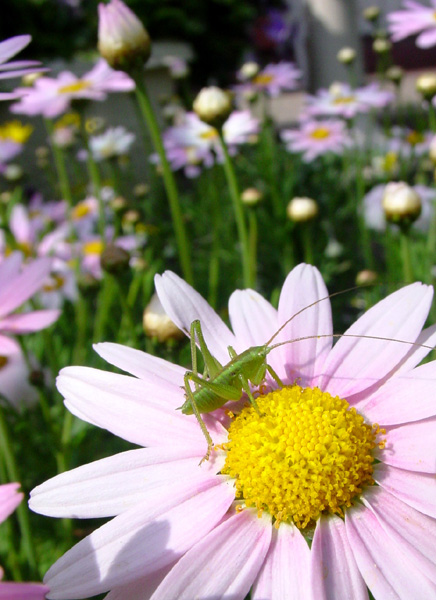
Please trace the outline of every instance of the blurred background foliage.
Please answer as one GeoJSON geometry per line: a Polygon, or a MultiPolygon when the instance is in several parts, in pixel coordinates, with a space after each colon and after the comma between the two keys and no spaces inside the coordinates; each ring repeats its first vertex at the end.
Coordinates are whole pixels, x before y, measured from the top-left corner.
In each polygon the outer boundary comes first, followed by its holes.
{"type": "MultiPolygon", "coordinates": [[[[237,67],[243,52],[253,37],[253,24],[272,8],[281,6],[281,1],[249,0],[125,0],[143,22],[154,40],[165,39],[182,40],[192,45],[196,58],[193,73],[195,79],[204,83],[212,72],[218,81],[237,67]]],[[[97,34],[97,0],[2,0],[2,18],[0,22],[0,39],[23,33],[30,33],[34,39],[26,55],[41,59],[59,58],[69,59],[77,53],[95,49],[97,34]]]]}

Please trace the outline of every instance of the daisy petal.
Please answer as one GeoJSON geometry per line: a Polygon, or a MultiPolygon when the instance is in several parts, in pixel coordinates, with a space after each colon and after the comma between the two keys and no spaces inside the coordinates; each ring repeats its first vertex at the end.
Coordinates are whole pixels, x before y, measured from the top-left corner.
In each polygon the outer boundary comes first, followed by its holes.
{"type": "Polygon", "coordinates": [[[157,384],[164,384],[168,383],[173,387],[179,387],[183,385],[183,378],[186,370],[178,365],[151,355],[147,353],[123,345],[106,342],[93,345],[94,350],[105,360],[116,367],[141,379],[150,379],[157,384]]]}
{"type": "MultiPolygon", "coordinates": [[[[57,379],[57,387],[65,399],[65,405],[76,416],[99,427],[106,429],[130,442],[145,446],[182,446],[198,452],[198,457],[205,453],[205,439],[194,416],[187,416],[176,410],[176,406],[183,403],[184,396],[181,390],[179,396],[171,396],[166,388],[151,385],[147,382],[127,376],[110,373],[84,367],[67,367],[61,371],[57,379]]],[[[205,421],[215,443],[222,443],[227,437],[227,431],[212,417],[206,414],[205,421]]]]}
{"type": "Polygon", "coordinates": [[[13,513],[16,508],[20,503],[24,496],[22,493],[18,492],[20,485],[19,483],[12,483],[0,485],[0,523],[4,521],[9,515],[13,513]]]}
{"type": "Polygon", "coordinates": [[[436,404],[434,394],[436,379],[436,360],[416,368],[406,375],[399,376],[389,381],[370,397],[367,403],[358,406],[358,410],[371,422],[384,426],[401,424],[424,419],[436,415],[436,404]]]}
{"type": "Polygon", "coordinates": [[[173,565],[171,563],[170,565],[161,570],[153,573],[145,578],[141,578],[125,585],[125,586],[115,588],[106,596],[104,600],[149,600],[158,586],[171,569],[173,565]]]}
{"type": "Polygon", "coordinates": [[[61,474],[40,485],[32,491],[29,506],[34,512],[55,517],[78,518],[92,518],[114,516],[139,504],[147,505],[150,496],[156,489],[166,487],[169,493],[175,480],[186,481],[188,486],[200,479],[205,479],[222,468],[224,457],[213,457],[199,467],[198,457],[187,449],[175,448],[148,448],[129,451],[91,463],[61,474]]]}
{"type": "Polygon", "coordinates": [[[156,291],[165,311],[178,327],[189,335],[191,323],[196,319],[200,320],[205,341],[212,355],[223,364],[229,363],[228,345],[234,347],[236,343],[236,338],[222,320],[198,292],[197,292],[183,280],[170,271],[166,271],[162,276],[156,275],[155,280],[156,291]]]}
{"type": "Polygon", "coordinates": [[[255,291],[250,289],[245,290],[236,290],[231,296],[229,300],[229,315],[232,328],[242,350],[253,346],[264,345],[271,337],[277,329],[277,310],[273,308],[271,304],[255,291]]]}
{"type": "Polygon", "coordinates": [[[272,538],[270,547],[259,574],[251,590],[251,600],[263,600],[268,597],[277,600],[310,600],[312,597],[309,578],[310,568],[310,551],[307,542],[295,526],[282,523],[278,529],[272,527],[272,538]]]}
{"type": "Polygon", "coordinates": [[[427,600],[436,596],[436,586],[410,563],[408,556],[404,554],[382,527],[373,513],[365,507],[360,506],[347,510],[345,522],[346,533],[359,569],[368,587],[376,600],[383,600],[390,598],[397,600],[427,600]]]}
{"type": "Polygon", "coordinates": [[[284,324],[287,320],[292,319],[277,336],[277,342],[296,340],[300,338],[311,338],[284,345],[280,349],[280,353],[285,363],[288,381],[292,381],[301,376],[303,386],[310,385],[321,371],[324,361],[332,346],[332,321],[331,308],[327,289],[318,270],[310,265],[303,264],[294,268],[285,280],[280,297],[278,311],[279,323],[284,324]]]}
{"type": "Polygon", "coordinates": [[[0,320],[0,328],[3,332],[13,334],[21,334],[35,332],[47,327],[56,321],[60,314],[60,310],[37,310],[27,314],[22,314],[10,315],[0,320]]]}
{"type": "Polygon", "coordinates": [[[368,593],[365,584],[355,562],[348,539],[346,535],[344,522],[338,516],[330,515],[326,517],[322,516],[317,522],[312,546],[312,577],[311,588],[317,600],[334,600],[338,598],[349,598],[355,600],[368,600],[368,593]]]}
{"type": "Polygon", "coordinates": [[[436,582],[436,546],[434,542],[436,538],[436,521],[432,518],[423,514],[399,500],[381,488],[372,488],[366,490],[362,496],[362,501],[376,516],[379,522],[392,539],[394,544],[401,548],[418,570],[423,572],[431,581],[436,582]]]}
{"type": "Polygon", "coordinates": [[[0,289],[4,288],[14,276],[18,274],[21,267],[22,262],[23,258],[21,252],[13,252],[11,255],[4,259],[4,260],[0,265],[0,289]]]}
{"type": "Polygon", "coordinates": [[[49,590],[48,587],[41,584],[27,583],[0,582],[0,600],[44,600],[49,590]]]}
{"type": "Polygon", "coordinates": [[[66,598],[87,598],[124,585],[157,571],[174,562],[196,543],[205,537],[221,519],[234,499],[234,489],[225,480],[215,477],[187,491],[186,484],[174,481],[172,494],[158,492],[146,507],[140,505],[116,517],[77,544],[54,564],[46,574],[44,581],[50,588],[49,598],[55,600],[66,598]]]}
{"type": "Polygon", "coordinates": [[[223,522],[197,544],[178,562],[152,596],[152,600],[166,600],[173,598],[179,600],[191,600],[195,598],[213,599],[226,598],[233,600],[243,600],[248,592],[262,564],[271,540],[271,520],[265,516],[258,519],[255,511],[247,509],[223,522]]]}
{"type": "Polygon", "coordinates": [[[383,488],[410,506],[427,515],[436,518],[436,481],[434,474],[422,473],[417,473],[388,466],[382,463],[375,464],[373,476],[374,480],[383,488]]]}
{"type": "Polygon", "coordinates": [[[392,371],[410,351],[410,344],[401,342],[415,342],[421,331],[428,314],[432,299],[433,291],[431,287],[419,283],[415,283],[399,290],[378,303],[357,320],[338,341],[330,353],[324,365],[324,374],[319,383],[320,387],[331,394],[346,398],[371,386],[392,371]],[[358,336],[374,336],[378,339],[366,339],[358,336]]]}
{"type": "Polygon", "coordinates": [[[51,271],[52,260],[48,258],[41,258],[35,260],[31,263],[23,268],[22,273],[13,279],[13,286],[7,285],[0,289],[0,318],[8,314],[17,308],[27,300],[37,291],[42,287],[45,279],[51,271]]]}
{"type": "Polygon", "coordinates": [[[0,57],[1,55],[0,64],[5,63],[8,59],[14,56],[30,43],[31,39],[31,35],[25,34],[23,35],[18,35],[0,42],[0,57]]]}
{"type": "Polygon", "coordinates": [[[436,473],[436,446],[435,442],[436,428],[436,418],[426,420],[397,427],[387,428],[386,438],[387,442],[384,450],[380,455],[380,459],[385,463],[401,469],[426,473],[436,473]]]}

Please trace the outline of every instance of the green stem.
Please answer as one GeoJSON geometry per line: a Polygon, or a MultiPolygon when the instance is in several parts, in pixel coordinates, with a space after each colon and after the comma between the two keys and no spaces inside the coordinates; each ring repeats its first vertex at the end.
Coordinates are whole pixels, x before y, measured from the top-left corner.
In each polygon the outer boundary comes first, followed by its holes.
{"type": "Polygon", "coordinates": [[[429,124],[430,128],[433,133],[436,133],[436,110],[432,102],[433,101],[429,101],[429,124]]]}
{"type": "Polygon", "coordinates": [[[307,264],[314,264],[313,250],[312,235],[312,228],[310,223],[301,223],[300,232],[301,230],[301,237],[303,246],[304,260],[307,264]]]}
{"type": "Polygon", "coordinates": [[[221,238],[220,234],[221,226],[221,213],[220,200],[218,192],[217,172],[215,166],[213,169],[213,181],[209,188],[211,200],[211,208],[213,228],[213,235],[211,253],[209,261],[209,287],[208,300],[210,305],[214,308],[216,308],[218,297],[219,276],[220,264],[220,256],[221,238]]]}
{"type": "Polygon", "coordinates": [[[409,234],[410,228],[401,228],[401,249],[403,268],[403,275],[405,283],[411,283],[414,281],[413,274],[411,255],[410,238],[409,234]]]}
{"type": "Polygon", "coordinates": [[[91,180],[94,195],[97,198],[99,211],[98,227],[103,245],[105,245],[105,210],[101,192],[102,185],[100,171],[98,166],[94,158],[89,145],[89,141],[85,123],[83,123],[81,128],[82,138],[86,151],[86,156],[88,173],[91,180]]]}
{"type": "Polygon", "coordinates": [[[257,216],[255,210],[251,210],[249,213],[249,239],[250,261],[250,274],[251,280],[254,284],[253,286],[254,288],[257,276],[257,253],[258,231],[257,216]]]}
{"type": "Polygon", "coordinates": [[[133,76],[136,84],[136,97],[143,116],[147,124],[155,149],[159,156],[160,162],[162,169],[164,183],[169,203],[180,261],[184,277],[187,282],[193,285],[193,273],[190,252],[177,189],[174,176],[167,159],[160,130],[150,102],[144,82],[142,72],[133,76]]]}
{"type": "Polygon", "coordinates": [[[244,216],[243,207],[236,176],[233,165],[228,152],[227,146],[224,139],[222,131],[219,134],[224,160],[224,169],[233,205],[235,217],[241,249],[242,257],[243,281],[246,288],[254,287],[254,282],[251,277],[250,258],[250,252],[246,224],[244,216]]]}
{"type": "MultiPolygon", "coordinates": [[[[21,534],[21,544],[29,566],[33,574],[37,574],[36,566],[37,562],[35,556],[33,545],[29,517],[27,503],[21,503],[17,509],[17,516],[21,534]]],[[[3,413],[0,407],[0,446],[5,461],[6,467],[9,477],[12,482],[20,482],[21,480],[18,470],[3,413]]]]}
{"type": "Polygon", "coordinates": [[[49,139],[49,143],[51,148],[55,167],[62,196],[67,202],[70,208],[73,206],[73,199],[66,166],[64,153],[60,147],[56,145],[53,141],[54,123],[48,119],[44,119],[45,125],[49,139]]]}

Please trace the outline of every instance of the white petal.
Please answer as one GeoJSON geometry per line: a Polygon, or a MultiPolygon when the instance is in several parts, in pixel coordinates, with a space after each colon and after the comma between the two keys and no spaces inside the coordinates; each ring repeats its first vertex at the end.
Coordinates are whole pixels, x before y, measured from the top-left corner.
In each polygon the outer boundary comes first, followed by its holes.
{"type": "Polygon", "coordinates": [[[383,451],[379,453],[380,460],[385,463],[402,469],[426,473],[436,473],[436,446],[435,442],[436,430],[436,418],[430,418],[425,420],[407,424],[396,427],[386,427],[386,445],[383,451]]]}

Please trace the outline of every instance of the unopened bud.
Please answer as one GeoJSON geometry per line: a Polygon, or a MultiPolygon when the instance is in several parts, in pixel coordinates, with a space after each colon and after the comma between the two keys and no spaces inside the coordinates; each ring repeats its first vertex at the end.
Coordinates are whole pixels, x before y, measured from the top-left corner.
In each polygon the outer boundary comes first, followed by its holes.
{"type": "Polygon", "coordinates": [[[394,84],[399,85],[403,79],[404,73],[403,69],[396,65],[392,65],[394,66],[389,67],[386,72],[386,78],[394,83],[394,84]]]}
{"type": "Polygon", "coordinates": [[[370,22],[376,22],[378,19],[380,15],[380,8],[377,6],[369,6],[371,7],[367,7],[363,12],[364,19],[370,22]]]}
{"type": "Polygon", "coordinates": [[[241,200],[244,204],[248,206],[252,206],[256,205],[263,199],[263,195],[261,191],[256,188],[252,187],[244,190],[241,195],[241,200]]]}
{"type": "Polygon", "coordinates": [[[386,220],[393,223],[403,226],[407,226],[414,222],[421,214],[422,206],[421,198],[415,190],[404,182],[392,182],[387,184],[384,193],[382,204],[386,220]]]}
{"type": "Polygon", "coordinates": [[[136,197],[140,198],[146,196],[148,193],[150,189],[149,185],[145,183],[139,183],[138,185],[137,183],[133,189],[133,193],[136,197]]]}
{"type": "Polygon", "coordinates": [[[130,9],[120,0],[111,0],[107,5],[100,3],[98,7],[99,14],[98,37],[98,48],[101,55],[112,68],[129,72],[138,69],[142,69],[150,56],[151,48],[150,38],[142,23],[130,9]]]}
{"type": "Polygon", "coordinates": [[[390,51],[392,47],[392,42],[388,39],[383,37],[379,37],[374,40],[373,45],[373,49],[376,54],[385,54],[390,51]]]}
{"type": "Polygon", "coordinates": [[[376,282],[378,276],[376,272],[368,269],[367,269],[360,271],[356,276],[356,285],[359,286],[370,285],[376,282]]]}
{"type": "Polygon", "coordinates": [[[34,73],[29,73],[23,76],[21,80],[24,86],[29,87],[33,86],[36,80],[40,78],[43,74],[42,72],[36,72],[34,73]]]}
{"type": "Polygon", "coordinates": [[[356,57],[356,52],[353,48],[349,47],[344,47],[338,52],[337,56],[337,60],[341,63],[345,65],[350,65],[355,61],[356,57]]]}
{"type": "Polygon", "coordinates": [[[23,177],[23,170],[20,165],[16,164],[11,164],[7,165],[3,173],[4,178],[8,181],[11,182],[15,182],[19,180],[23,177]]]}
{"type": "Polygon", "coordinates": [[[156,337],[160,343],[172,339],[182,339],[184,336],[183,332],[179,329],[165,312],[159,299],[156,293],[154,294],[146,308],[143,315],[143,327],[144,331],[148,337],[156,337]]]}
{"type": "Polygon", "coordinates": [[[294,197],[289,203],[287,207],[287,215],[292,221],[301,223],[310,221],[317,217],[319,211],[317,202],[311,198],[305,197],[294,197]]]}
{"type": "Polygon", "coordinates": [[[194,101],[193,108],[195,112],[201,120],[215,127],[221,127],[227,119],[232,111],[232,98],[231,93],[223,90],[215,86],[211,86],[201,90],[194,101]]]}
{"type": "Polygon", "coordinates": [[[115,275],[123,272],[129,267],[130,256],[128,252],[122,248],[114,244],[108,244],[101,254],[100,261],[102,269],[107,272],[115,275]]]}
{"type": "Polygon", "coordinates": [[[250,80],[257,75],[259,71],[259,64],[253,61],[249,61],[251,62],[244,63],[241,67],[238,73],[239,80],[246,81],[250,80]]]}
{"type": "Polygon", "coordinates": [[[416,81],[416,88],[419,93],[423,96],[423,98],[429,101],[436,95],[436,74],[431,73],[427,73],[420,76],[416,81]]]}

